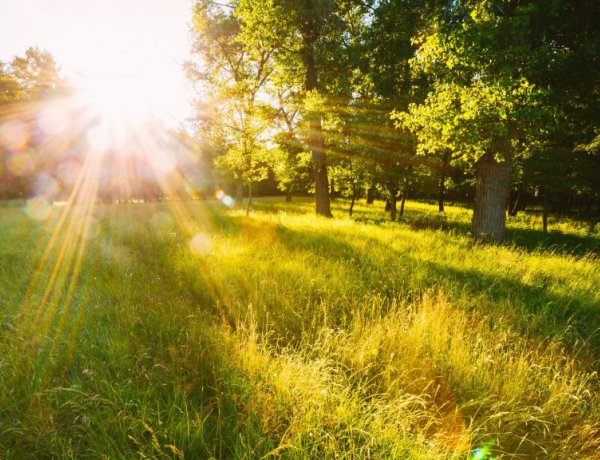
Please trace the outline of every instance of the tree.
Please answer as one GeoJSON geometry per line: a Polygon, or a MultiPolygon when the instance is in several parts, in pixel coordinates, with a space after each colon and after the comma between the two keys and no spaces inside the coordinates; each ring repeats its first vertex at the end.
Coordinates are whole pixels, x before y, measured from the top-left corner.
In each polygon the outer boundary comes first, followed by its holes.
{"type": "Polygon", "coordinates": [[[597,9],[593,1],[415,0],[243,0],[220,4],[207,0],[195,2],[195,50],[202,58],[190,74],[203,85],[204,96],[196,118],[220,167],[249,189],[273,170],[278,186],[290,196],[291,189],[306,189],[306,156],[311,155],[317,215],[331,216],[330,199],[335,193],[357,198],[365,187],[370,202],[376,188],[387,197],[391,219],[402,213],[406,195],[436,197],[442,213],[447,192],[459,199],[472,199],[474,183],[475,195],[472,232],[477,239],[503,239],[508,207],[513,215],[526,197],[544,204],[545,214],[576,209],[587,216],[598,199],[597,175],[598,151],[594,140],[600,126],[597,72],[587,72],[598,68],[599,35],[586,12],[597,9]]]}
{"type": "Polygon", "coordinates": [[[413,63],[415,69],[432,77],[435,83],[424,103],[410,105],[408,111],[394,113],[398,126],[410,129],[418,136],[420,153],[437,153],[451,151],[454,161],[475,169],[476,178],[475,203],[472,224],[472,235],[478,239],[503,240],[505,232],[506,211],[513,163],[528,155],[543,129],[546,119],[541,102],[546,93],[529,82],[522,71],[531,52],[523,35],[527,33],[532,10],[528,5],[503,5],[499,2],[480,1],[474,2],[453,2],[450,12],[452,20],[439,21],[432,33],[422,40],[421,46],[413,63]]]}
{"type": "Polygon", "coordinates": [[[418,172],[423,171],[421,158],[415,156],[416,144],[414,136],[407,130],[395,130],[389,115],[393,109],[406,110],[410,103],[422,101],[428,87],[428,80],[422,75],[411,72],[409,61],[415,56],[416,47],[412,38],[422,33],[428,28],[432,18],[438,16],[441,0],[419,1],[400,1],[384,1],[374,2],[374,7],[363,18],[359,54],[354,71],[353,84],[355,115],[353,122],[353,144],[362,161],[371,164],[371,181],[369,194],[372,200],[373,191],[378,184],[384,188],[390,220],[395,220],[397,213],[396,202],[400,199],[403,204],[418,172]]]}
{"type": "Polygon", "coordinates": [[[11,72],[9,67],[4,63],[0,63],[0,111],[1,109],[0,116],[4,115],[6,110],[13,104],[18,101],[22,93],[22,89],[14,75],[11,72]]]}
{"type": "Polygon", "coordinates": [[[597,76],[600,72],[600,28],[594,27],[593,22],[600,14],[600,3],[593,0],[563,1],[546,0],[532,7],[531,40],[540,44],[538,53],[531,53],[525,69],[528,78],[539,86],[549,88],[548,102],[554,109],[554,123],[548,131],[546,147],[535,151],[523,171],[523,186],[527,188],[530,196],[542,202],[546,223],[548,212],[563,213],[576,209],[578,217],[592,217],[596,205],[595,216],[600,216],[600,200],[599,185],[600,159],[598,149],[593,147],[600,125],[600,82],[597,76]]]}
{"type": "MultiPolygon", "coordinates": [[[[190,78],[201,83],[204,96],[202,104],[212,109],[210,117],[201,116],[199,121],[211,124],[211,135],[220,139],[225,145],[225,152],[216,159],[216,164],[231,171],[238,184],[236,196],[239,202],[243,198],[241,184],[247,185],[249,193],[247,213],[251,207],[253,185],[267,176],[268,155],[263,134],[267,130],[259,97],[272,71],[272,57],[278,46],[277,41],[257,39],[249,30],[247,9],[250,2],[242,2],[235,8],[225,8],[207,0],[198,0],[194,5],[194,52],[201,56],[197,63],[188,67],[190,78]]],[[[206,107],[202,107],[203,114],[207,112],[206,107]]]]}
{"type": "Polygon", "coordinates": [[[275,132],[273,136],[274,150],[271,159],[271,165],[280,189],[286,193],[286,201],[291,202],[293,192],[299,190],[310,188],[310,156],[306,150],[306,144],[302,138],[300,111],[300,97],[296,89],[297,85],[287,85],[280,79],[276,79],[271,88],[271,98],[274,102],[271,119],[275,121],[275,132]]]}
{"type": "Polygon", "coordinates": [[[26,50],[24,56],[15,56],[9,65],[0,62],[0,121],[3,127],[0,131],[0,167],[1,193],[3,197],[16,197],[25,198],[30,195],[34,185],[34,171],[39,170],[42,163],[49,163],[50,155],[42,156],[39,147],[43,142],[45,133],[35,121],[39,111],[55,97],[65,95],[68,89],[65,81],[60,77],[57,64],[50,53],[31,47],[26,50]]]}
{"type": "Polygon", "coordinates": [[[282,12],[283,25],[282,30],[290,38],[288,52],[280,56],[280,64],[290,72],[296,72],[296,68],[302,68],[304,75],[303,81],[305,100],[303,117],[308,126],[308,146],[312,157],[315,188],[315,209],[317,215],[331,217],[331,213],[326,149],[322,121],[327,100],[326,81],[328,77],[339,78],[342,74],[338,73],[340,52],[343,48],[343,37],[346,32],[342,11],[354,2],[335,0],[303,0],[299,1],[283,0],[275,0],[274,4],[277,8],[277,13],[282,12]]]}
{"type": "Polygon", "coordinates": [[[11,71],[25,97],[31,100],[40,99],[44,97],[57,94],[66,89],[65,82],[59,77],[59,70],[53,56],[48,52],[35,47],[30,47],[25,52],[23,57],[16,56],[11,63],[11,71]]]}

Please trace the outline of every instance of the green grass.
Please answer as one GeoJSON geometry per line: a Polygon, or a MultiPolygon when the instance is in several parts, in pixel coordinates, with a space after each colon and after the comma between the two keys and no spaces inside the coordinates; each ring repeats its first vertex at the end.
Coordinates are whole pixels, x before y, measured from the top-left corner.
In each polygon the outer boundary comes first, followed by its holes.
{"type": "Polygon", "coordinates": [[[60,217],[66,208],[57,208],[46,222],[34,222],[16,206],[0,207],[0,458],[293,458],[597,458],[600,454],[600,293],[599,234],[592,229],[570,221],[551,222],[552,233],[541,235],[539,216],[525,215],[510,220],[507,245],[479,245],[467,238],[469,211],[456,205],[439,217],[431,204],[409,202],[401,223],[387,223],[380,206],[357,205],[353,221],[345,216],[346,202],[335,203],[335,220],[314,218],[308,199],[286,204],[280,199],[262,199],[249,217],[214,203],[199,202],[97,206],[89,212],[71,210],[61,226],[60,217]]]}

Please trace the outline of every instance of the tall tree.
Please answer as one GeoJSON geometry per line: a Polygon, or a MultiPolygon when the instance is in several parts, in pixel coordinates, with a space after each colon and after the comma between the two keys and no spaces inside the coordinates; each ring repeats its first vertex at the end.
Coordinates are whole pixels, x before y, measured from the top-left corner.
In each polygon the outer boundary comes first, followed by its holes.
{"type": "Polygon", "coordinates": [[[50,103],[51,99],[59,95],[65,95],[68,88],[65,81],[60,77],[58,67],[53,57],[49,52],[30,46],[22,56],[15,56],[9,64],[0,63],[0,125],[4,128],[0,130],[0,193],[5,197],[11,196],[25,198],[30,195],[33,186],[35,169],[44,163],[49,163],[51,154],[41,155],[39,146],[49,139],[37,119],[40,110],[50,103]]]}
{"type": "Polygon", "coordinates": [[[204,97],[200,104],[199,122],[210,123],[212,137],[218,137],[227,146],[222,155],[217,158],[217,164],[230,170],[238,183],[237,200],[242,200],[241,184],[248,186],[249,195],[248,212],[250,208],[253,185],[267,177],[266,151],[263,135],[266,128],[262,115],[260,95],[272,71],[272,57],[279,44],[274,40],[262,40],[248,32],[247,15],[247,1],[230,8],[218,5],[208,0],[197,0],[194,5],[194,51],[199,57],[197,63],[187,66],[192,79],[199,82],[204,97]],[[211,107],[210,116],[206,117],[207,107],[211,107]]]}
{"type": "Polygon", "coordinates": [[[312,157],[315,188],[315,208],[317,215],[331,217],[331,212],[325,139],[323,135],[323,110],[325,106],[327,91],[326,79],[336,75],[337,65],[343,45],[343,40],[345,32],[343,12],[353,2],[337,0],[275,0],[275,4],[284,15],[286,33],[293,39],[290,43],[289,51],[280,62],[292,72],[299,66],[303,69],[304,76],[303,81],[306,102],[303,114],[308,126],[308,145],[312,157]]]}
{"type": "Polygon", "coordinates": [[[59,69],[53,56],[48,52],[35,47],[30,47],[25,52],[23,56],[16,56],[11,63],[11,72],[21,88],[25,96],[30,99],[39,99],[43,97],[58,93],[66,89],[65,83],[59,75],[59,69]]]}
{"type": "Polygon", "coordinates": [[[432,18],[438,14],[443,3],[439,0],[406,0],[400,1],[383,0],[374,3],[372,9],[364,16],[360,52],[360,57],[357,61],[353,79],[356,114],[353,142],[362,155],[363,161],[372,162],[372,186],[378,182],[385,191],[390,217],[393,221],[397,215],[396,201],[401,197],[405,199],[413,181],[414,173],[423,161],[415,155],[416,147],[414,136],[407,130],[395,130],[389,115],[394,108],[406,110],[411,102],[421,102],[427,90],[428,80],[423,76],[411,72],[409,61],[415,56],[416,48],[413,38],[423,33],[428,28],[432,18]]]}
{"type": "Polygon", "coordinates": [[[527,39],[532,10],[527,4],[486,1],[452,2],[445,19],[438,21],[433,32],[424,38],[414,61],[414,68],[428,75],[436,81],[424,104],[412,104],[407,112],[394,114],[400,125],[410,129],[418,135],[420,153],[430,153],[452,151],[454,160],[475,168],[476,182],[475,202],[472,223],[472,235],[478,239],[502,240],[505,234],[506,210],[513,163],[530,153],[541,127],[534,128],[537,122],[543,123],[545,115],[541,101],[546,92],[529,83],[523,72],[534,46],[527,39]]]}

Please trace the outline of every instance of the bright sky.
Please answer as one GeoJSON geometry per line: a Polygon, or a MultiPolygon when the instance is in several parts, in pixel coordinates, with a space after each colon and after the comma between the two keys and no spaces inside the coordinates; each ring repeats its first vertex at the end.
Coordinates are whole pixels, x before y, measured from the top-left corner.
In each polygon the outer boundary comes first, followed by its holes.
{"type": "Polygon", "coordinates": [[[189,25],[191,21],[191,0],[0,0],[0,61],[9,61],[15,55],[22,55],[27,47],[36,46],[52,53],[65,76],[71,78],[93,98],[101,100],[111,94],[133,101],[138,110],[148,111],[170,123],[189,116],[189,87],[182,70],[182,64],[189,52],[189,25]]]}

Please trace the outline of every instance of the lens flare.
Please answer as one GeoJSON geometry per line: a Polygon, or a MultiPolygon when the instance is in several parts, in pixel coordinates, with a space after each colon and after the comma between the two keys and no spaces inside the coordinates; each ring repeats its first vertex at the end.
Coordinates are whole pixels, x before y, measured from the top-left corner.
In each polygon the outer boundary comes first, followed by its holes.
{"type": "Polygon", "coordinates": [[[35,168],[33,159],[31,154],[27,152],[21,153],[13,153],[8,156],[7,167],[11,173],[17,176],[28,176],[32,174],[35,168]]]}
{"type": "Polygon", "coordinates": [[[19,151],[26,145],[30,135],[30,129],[28,125],[19,121],[5,121],[0,126],[0,146],[12,151],[19,151]]]}
{"type": "Polygon", "coordinates": [[[151,224],[153,228],[157,231],[168,232],[172,231],[173,227],[173,220],[171,216],[167,213],[163,212],[158,212],[152,216],[151,220],[151,224]]]}
{"type": "Polygon", "coordinates": [[[209,236],[205,234],[199,233],[194,236],[190,241],[189,246],[192,253],[196,255],[200,255],[204,256],[210,253],[212,249],[212,240],[209,236]]]}
{"type": "Polygon", "coordinates": [[[224,205],[230,208],[234,205],[234,199],[228,195],[227,195],[223,197],[222,201],[224,205]]]}
{"type": "Polygon", "coordinates": [[[46,220],[50,216],[52,209],[51,204],[44,198],[36,197],[31,199],[27,200],[25,208],[25,213],[33,219],[36,220],[46,220]]]}

